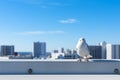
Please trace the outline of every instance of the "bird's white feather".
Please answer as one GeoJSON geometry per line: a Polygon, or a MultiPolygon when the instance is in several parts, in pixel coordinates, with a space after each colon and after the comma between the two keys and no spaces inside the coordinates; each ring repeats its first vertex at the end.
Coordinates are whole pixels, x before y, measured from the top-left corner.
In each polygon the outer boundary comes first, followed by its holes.
{"type": "Polygon", "coordinates": [[[84,38],[80,38],[80,39],[77,44],[76,46],[77,52],[80,56],[84,58],[85,57],[91,57],[88,47],[88,45],[85,40],[84,38]]]}

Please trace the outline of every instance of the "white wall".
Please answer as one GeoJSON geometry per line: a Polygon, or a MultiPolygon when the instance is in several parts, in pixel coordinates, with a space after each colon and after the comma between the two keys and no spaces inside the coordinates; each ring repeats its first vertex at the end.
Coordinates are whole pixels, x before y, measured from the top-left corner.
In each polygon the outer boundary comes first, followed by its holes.
{"type": "Polygon", "coordinates": [[[28,74],[28,70],[30,67],[33,71],[33,74],[99,74],[97,73],[103,74],[101,73],[106,74],[104,73],[110,74],[114,73],[114,69],[118,68],[120,71],[120,61],[116,61],[100,62],[86,62],[70,61],[41,61],[37,60],[39,61],[30,60],[22,61],[22,60],[20,61],[16,60],[18,61],[14,61],[10,60],[12,61],[0,61],[0,74],[28,74]]]}

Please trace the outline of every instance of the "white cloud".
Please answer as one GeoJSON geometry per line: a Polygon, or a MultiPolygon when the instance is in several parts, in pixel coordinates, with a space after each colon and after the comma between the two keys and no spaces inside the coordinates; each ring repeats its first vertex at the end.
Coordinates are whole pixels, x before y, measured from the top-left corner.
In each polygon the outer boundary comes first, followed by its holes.
{"type": "Polygon", "coordinates": [[[63,23],[67,23],[65,24],[70,23],[76,23],[77,20],[75,19],[69,18],[71,19],[61,20],[58,22],[63,23]]]}
{"type": "Polygon", "coordinates": [[[23,32],[20,32],[17,34],[22,35],[38,35],[51,34],[64,34],[64,31],[27,31],[23,32]]]}

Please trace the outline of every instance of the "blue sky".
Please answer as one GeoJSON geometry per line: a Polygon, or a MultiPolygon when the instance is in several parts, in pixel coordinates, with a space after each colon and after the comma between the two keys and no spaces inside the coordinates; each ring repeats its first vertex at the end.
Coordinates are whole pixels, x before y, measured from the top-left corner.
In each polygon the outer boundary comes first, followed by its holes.
{"type": "Polygon", "coordinates": [[[35,41],[46,42],[47,44],[47,50],[49,51],[53,49],[57,49],[60,47],[74,49],[78,40],[80,37],[84,37],[89,45],[95,45],[102,41],[107,41],[105,42],[116,44],[120,44],[120,0],[0,0],[0,45],[6,45],[4,44],[11,45],[15,45],[15,50],[18,51],[32,51],[33,47],[33,42],[35,41]]]}

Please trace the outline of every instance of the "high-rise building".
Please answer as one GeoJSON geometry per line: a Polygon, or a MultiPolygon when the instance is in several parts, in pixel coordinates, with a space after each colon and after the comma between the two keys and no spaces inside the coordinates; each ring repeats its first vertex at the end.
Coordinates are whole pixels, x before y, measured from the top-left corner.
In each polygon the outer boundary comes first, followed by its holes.
{"type": "Polygon", "coordinates": [[[104,41],[105,42],[100,42],[99,44],[102,48],[102,59],[106,59],[106,47],[107,43],[104,41]]]}
{"type": "Polygon", "coordinates": [[[65,52],[65,54],[72,54],[72,53],[71,49],[66,49],[65,52]]]}
{"type": "Polygon", "coordinates": [[[12,45],[2,45],[1,47],[1,51],[0,56],[3,56],[14,55],[14,46],[12,45]]]}
{"type": "Polygon", "coordinates": [[[60,48],[59,51],[59,53],[64,53],[64,48],[60,48]]]}
{"type": "Polygon", "coordinates": [[[90,56],[91,55],[93,59],[102,59],[102,47],[100,46],[95,45],[92,45],[88,46],[90,52],[90,56]]]}
{"type": "Polygon", "coordinates": [[[120,45],[118,43],[117,45],[107,44],[106,49],[107,55],[107,59],[120,59],[120,45]]]}
{"type": "Polygon", "coordinates": [[[58,50],[52,50],[52,53],[58,53],[58,50]]]}
{"type": "Polygon", "coordinates": [[[40,58],[42,56],[46,55],[46,43],[44,42],[34,42],[34,57],[40,58]]]}

